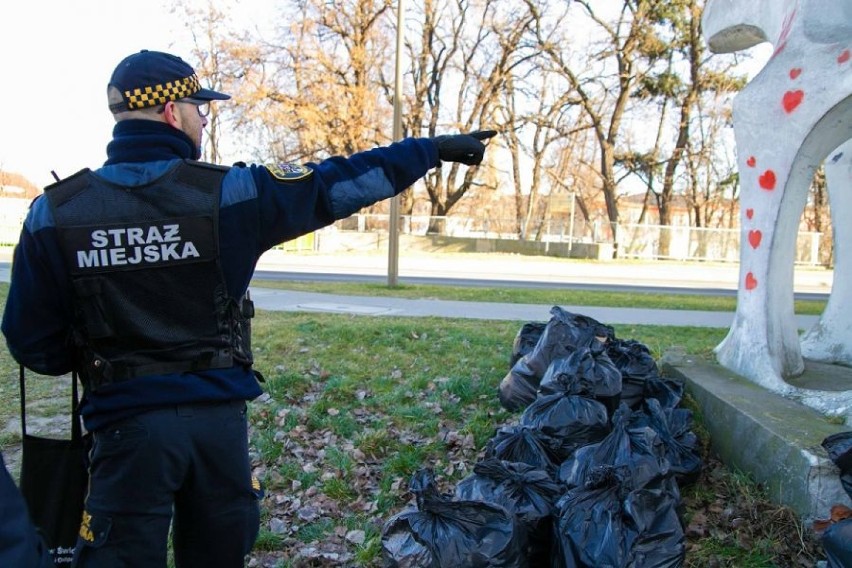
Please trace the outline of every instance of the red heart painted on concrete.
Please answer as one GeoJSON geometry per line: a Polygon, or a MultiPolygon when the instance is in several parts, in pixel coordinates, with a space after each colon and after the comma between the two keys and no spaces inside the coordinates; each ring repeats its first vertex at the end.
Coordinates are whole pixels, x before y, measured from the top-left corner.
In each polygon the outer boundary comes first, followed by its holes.
{"type": "Polygon", "coordinates": [[[792,113],[802,102],[804,98],[804,91],[800,90],[793,91],[788,91],[783,95],[782,104],[785,112],[792,113]]]}
{"type": "Polygon", "coordinates": [[[774,190],[776,183],[776,176],[773,170],[767,170],[759,176],[759,185],[763,188],[767,190],[774,190]]]}
{"type": "Polygon", "coordinates": [[[756,164],[756,159],[754,156],[750,156],[747,160],[747,162],[746,162],[749,167],[754,167],[756,164]]]}
{"type": "Polygon", "coordinates": [[[748,240],[750,244],[754,249],[758,248],[761,242],[762,238],[762,232],[759,230],[751,230],[748,234],[748,240]]]}
{"type": "Polygon", "coordinates": [[[748,208],[747,210],[746,208],[746,216],[748,219],[752,219],[754,214],[754,210],[752,208],[748,208]]]}
{"type": "Polygon", "coordinates": [[[752,290],[756,288],[758,283],[757,279],[754,277],[753,273],[749,272],[746,276],[745,281],[745,286],[747,290],[752,290]]]}
{"type": "Polygon", "coordinates": [[[794,80],[798,78],[802,71],[802,69],[800,68],[794,68],[789,71],[789,77],[794,80]]]}
{"type": "Polygon", "coordinates": [[[846,49],[848,50],[845,50],[838,56],[837,61],[840,65],[850,60],[850,56],[852,56],[852,54],[850,54],[850,50],[846,49]]]}

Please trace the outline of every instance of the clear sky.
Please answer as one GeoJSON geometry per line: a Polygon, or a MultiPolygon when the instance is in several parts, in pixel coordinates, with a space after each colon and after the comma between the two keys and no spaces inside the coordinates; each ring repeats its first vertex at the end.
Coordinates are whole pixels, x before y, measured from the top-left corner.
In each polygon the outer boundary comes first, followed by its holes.
{"type": "Polygon", "coordinates": [[[144,49],[171,51],[181,55],[188,52],[191,39],[181,20],[153,2],[131,2],[111,0],[23,0],[3,2],[0,6],[0,78],[0,169],[21,173],[41,187],[52,182],[50,171],[54,170],[63,178],[84,167],[99,167],[105,159],[105,147],[110,138],[113,122],[106,105],[106,86],[113,69],[126,55],[144,49]]]}

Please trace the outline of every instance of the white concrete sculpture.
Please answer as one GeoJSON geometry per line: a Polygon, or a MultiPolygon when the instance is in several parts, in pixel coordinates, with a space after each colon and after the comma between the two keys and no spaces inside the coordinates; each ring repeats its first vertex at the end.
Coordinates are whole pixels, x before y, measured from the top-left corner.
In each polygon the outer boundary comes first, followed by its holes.
{"type": "Polygon", "coordinates": [[[765,67],[733,100],[733,119],[741,187],[741,219],[742,231],[737,311],[729,334],[715,350],[719,362],[727,368],[779,394],[795,396],[830,413],[849,415],[852,401],[852,385],[833,393],[830,402],[812,392],[799,391],[784,380],[804,372],[804,356],[817,361],[852,365],[852,285],[848,242],[852,234],[848,216],[852,216],[852,144],[843,144],[852,138],[852,0],[707,0],[702,22],[704,34],[712,52],[727,53],[746,49],[763,42],[771,42],[775,51],[765,67]],[[835,239],[835,266],[832,296],[817,325],[800,339],[794,318],[793,283],[797,230],[814,171],[825,160],[835,239]]]}

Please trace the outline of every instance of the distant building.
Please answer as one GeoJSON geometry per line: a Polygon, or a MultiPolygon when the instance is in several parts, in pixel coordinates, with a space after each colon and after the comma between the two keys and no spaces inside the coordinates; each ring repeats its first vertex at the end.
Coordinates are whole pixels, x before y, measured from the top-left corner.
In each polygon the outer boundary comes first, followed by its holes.
{"type": "Polygon", "coordinates": [[[42,193],[42,189],[35,185],[22,175],[14,172],[7,172],[0,170],[0,198],[15,198],[32,200],[42,193]]]}

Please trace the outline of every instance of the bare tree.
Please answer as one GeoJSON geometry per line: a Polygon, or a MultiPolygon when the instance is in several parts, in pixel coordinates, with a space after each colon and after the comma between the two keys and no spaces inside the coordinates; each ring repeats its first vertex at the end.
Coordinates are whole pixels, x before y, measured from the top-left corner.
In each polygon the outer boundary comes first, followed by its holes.
{"type": "MultiPolygon", "coordinates": [[[[644,74],[637,64],[640,46],[648,31],[652,17],[651,2],[647,0],[624,0],[615,18],[611,19],[601,16],[588,0],[575,0],[574,4],[579,6],[605,39],[583,59],[597,65],[588,65],[580,72],[576,61],[571,60],[572,53],[562,48],[565,44],[554,41],[550,25],[536,0],[525,0],[529,10],[534,14],[537,35],[542,52],[547,55],[555,70],[560,72],[576,95],[576,100],[570,102],[581,107],[595,134],[599,149],[600,177],[607,215],[614,234],[619,220],[617,203],[616,154],[623,121],[633,89],[644,74]]],[[[613,240],[617,243],[617,236],[613,234],[613,240]]]]}
{"type": "Polygon", "coordinates": [[[586,129],[576,131],[559,147],[555,161],[546,171],[551,181],[551,195],[566,195],[566,202],[573,203],[583,222],[587,223],[598,221],[599,217],[589,204],[600,194],[599,177],[594,159],[594,144],[590,142],[590,131],[586,129]]]}
{"type": "MultiPolygon", "coordinates": [[[[405,24],[406,69],[403,131],[406,136],[426,136],[496,127],[500,132],[480,169],[448,164],[430,173],[403,201],[402,213],[412,213],[416,202],[433,217],[429,231],[441,232],[440,219],[456,211],[486,211],[507,192],[489,191],[500,186],[511,188],[515,234],[520,238],[540,238],[545,224],[554,215],[564,215],[568,194],[585,221],[605,220],[613,235],[620,218],[617,200],[628,176],[641,179],[646,191],[644,215],[655,207],[663,225],[671,221],[671,204],[677,196],[686,196],[692,221],[698,227],[719,222],[714,211],[723,208],[730,220],[731,202],[720,197],[731,189],[729,172],[720,172],[722,182],[708,179],[717,157],[709,146],[717,143],[718,129],[708,128],[702,107],[715,113],[714,101],[742,84],[705,55],[698,30],[702,0],[622,0],[617,3],[551,0],[424,0],[410,9],[405,24]],[[593,42],[574,45],[577,29],[590,31],[593,42]]],[[[216,161],[222,154],[221,130],[226,120],[231,134],[255,144],[254,155],[272,160],[307,161],[335,154],[348,154],[390,141],[394,59],[391,39],[397,32],[392,0],[291,0],[280,7],[292,17],[279,19],[270,41],[228,28],[229,14],[209,0],[201,7],[179,0],[197,40],[194,56],[212,87],[234,93],[237,105],[215,106],[205,157],[216,161]]]]}
{"type": "MultiPolygon", "coordinates": [[[[510,0],[485,0],[477,2],[466,0],[425,0],[415,18],[421,30],[416,40],[407,41],[415,88],[412,98],[408,100],[406,129],[413,134],[431,136],[453,130],[466,132],[492,126],[499,101],[513,71],[536,54],[525,40],[530,21],[526,14],[518,14],[510,0]]],[[[425,188],[429,198],[431,220],[429,232],[441,232],[440,218],[446,216],[466,194],[483,183],[477,168],[466,168],[454,163],[435,171],[425,178],[425,188]]]]}
{"type": "Polygon", "coordinates": [[[390,115],[389,109],[375,89],[381,67],[389,61],[389,42],[380,18],[391,8],[389,0],[300,0],[296,2],[301,17],[294,25],[280,29],[278,42],[290,68],[279,66],[280,79],[275,82],[276,89],[266,95],[287,110],[291,118],[290,129],[295,130],[299,154],[304,158],[342,154],[346,155],[388,142],[390,135],[388,127],[390,115]]]}
{"type": "Polygon", "coordinates": [[[505,134],[504,138],[511,158],[511,177],[515,201],[516,231],[519,239],[529,239],[532,234],[540,237],[540,229],[543,225],[550,200],[541,202],[542,195],[551,195],[560,187],[549,174],[553,168],[553,162],[559,159],[559,149],[563,147],[570,131],[562,127],[566,121],[565,92],[555,92],[551,81],[552,77],[545,69],[535,68],[526,81],[527,89],[517,89],[515,79],[511,76],[504,87],[503,101],[498,108],[497,119],[500,128],[505,134]],[[519,106],[528,110],[523,113],[516,111],[519,106]]]}
{"type": "MultiPolygon", "coordinates": [[[[540,0],[526,0],[527,7],[536,14],[537,32],[542,51],[549,57],[554,69],[562,74],[576,95],[565,103],[579,105],[596,136],[598,150],[601,187],[608,218],[614,230],[619,220],[618,200],[619,185],[625,177],[619,177],[618,170],[639,176],[646,188],[646,207],[651,197],[659,213],[660,225],[671,224],[671,205],[679,188],[689,184],[689,176],[683,174],[680,167],[689,148],[693,145],[691,127],[699,98],[706,94],[734,90],[744,84],[740,79],[708,67],[700,32],[702,0],[623,0],[617,5],[604,6],[585,0],[577,0],[574,4],[602,39],[593,45],[591,54],[583,58],[577,57],[563,42],[555,41],[553,27],[540,7],[540,0]],[[625,130],[640,122],[657,124],[651,147],[629,149],[630,143],[625,130]]],[[[665,232],[660,244],[660,254],[667,254],[668,242],[665,232]]]]}
{"type": "Polygon", "coordinates": [[[833,261],[833,231],[829,207],[828,192],[824,167],[820,166],[816,172],[810,188],[808,203],[803,216],[802,223],[806,230],[820,233],[821,239],[819,248],[821,255],[818,262],[829,267],[833,261]]]}
{"type": "MultiPolygon", "coordinates": [[[[573,134],[585,126],[577,124],[577,114],[573,105],[575,97],[559,73],[554,71],[538,47],[540,38],[536,34],[538,12],[528,9],[524,15],[525,25],[522,38],[529,44],[530,56],[523,60],[523,64],[512,69],[512,74],[506,82],[496,116],[511,155],[511,182],[513,187],[517,236],[521,239],[540,239],[552,210],[551,206],[557,193],[565,194],[563,181],[554,175],[554,169],[566,159],[565,147],[571,145],[573,134]]],[[[542,1],[537,3],[536,9],[547,14],[553,29],[560,29],[568,14],[568,3],[542,1]]],[[[517,42],[515,37],[506,41],[517,42]]]]}
{"type": "MultiPolygon", "coordinates": [[[[194,45],[191,54],[197,71],[209,88],[228,93],[238,93],[242,91],[241,84],[246,72],[258,58],[257,52],[245,32],[230,27],[231,14],[227,7],[221,7],[212,0],[201,3],[179,0],[172,7],[172,12],[179,15],[185,21],[185,25],[192,35],[194,45]]],[[[236,112],[233,107],[214,104],[211,108],[202,155],[202,159],[213,162],[221,162],[223,156],[222,147],[222,132],[225,119],[236,112]]]]}
{"type": "MultiPolygon", "coordinates": [[[[643,85],[644,95],[670,101],[679,112],[674,131],[675,140],[664,162],[662,185],[659,192],[655,192],[659,213],[659,224],[665,226],[672,225],[671,206],[676,193],[676,178],[679,168],[684,160],[688,162],[683,185],[694,195],[698,194],[696,171],[688,154],[691,148],[700,150],[708,142],[697,137],[702,131],[693,127],[701,96],[713,97],[739,90],[745,83],[744,78],[731,75],[725,70],[712,69],[706,56],[700,29],[703,0],[671,0],[655,5],[653,16],[658,47],[653,45],[642,50],[651,62],[661,54],[669,62],[662,73],[647,76],[643,85]],[[677,73],[673,63],[678,64],[685,69],[681,73],[677,73]]],[[[658,252],[663,256],[668,256],[670,245],[670,232],[662,232],[658,252]]],[[[700,210],[693,217],[697,227],[704,226],[700,210]]],[[[709,143],[719,140],[715,135],[709,143]]]]}

